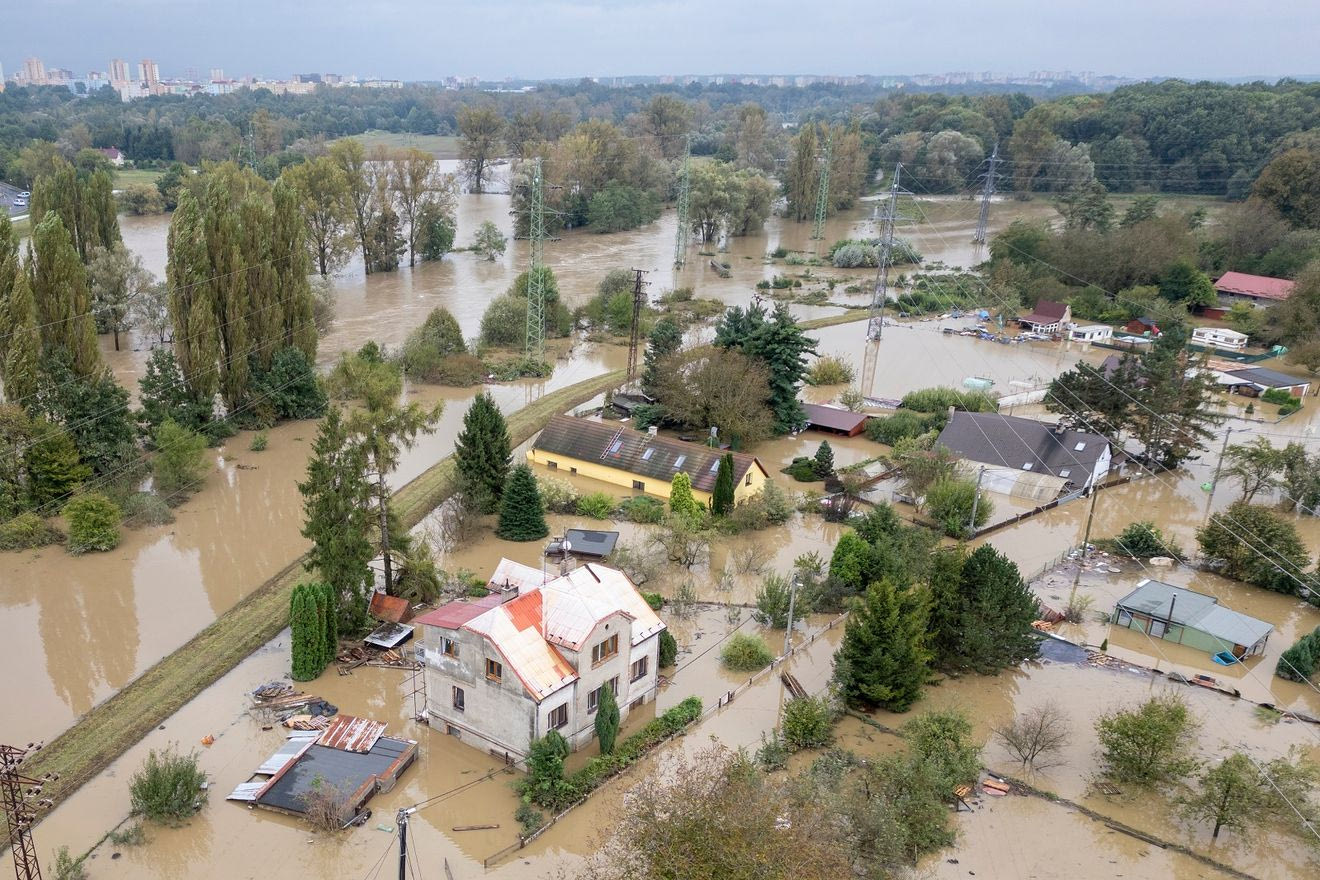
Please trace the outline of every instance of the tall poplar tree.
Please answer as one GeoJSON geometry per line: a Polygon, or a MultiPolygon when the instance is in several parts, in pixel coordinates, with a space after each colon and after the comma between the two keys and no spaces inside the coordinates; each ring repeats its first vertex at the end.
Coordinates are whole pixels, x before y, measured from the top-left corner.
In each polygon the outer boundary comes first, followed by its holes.
{"type": "Polygon", "coordinates": [[[818,148],[817,132],[815,122],[801,126],[799,133],[792,140],[792,152],[784,178],[784,194],[787,200],[787,215],[798,222],[813,217],[816,199],[819,173],[817,156],[818,148]]]}
{"type": "Polygon", "coordinates": [[[279,347],[283,329],[283,315],[277,293],[278,258],[271,233],[273,219],[270,205],[259,194],[250,194],[239,204],[240,226],[240,250],[245,291],[247,329],[251,357],[259,373],[269,369],[275,350],[279,347]]]}
{"type": "Polygon", "coordinates": [[[463,428],[457,438],[454,452],[459,485],[474,510],[483,514],[497,513],[509,475],[511,463],[511,445],[504,416],[490,395],[484,392],[476,397],[465,414],[463,428]]]}
{"type": "Polygon", "coordinates": [[[214,173],[207,188],[203,230],[208,261],[206,286],[214,313],[219,347],[219,370],[220,392],[228,409],[232,411],[238,407],[246,396],[249,378],[248,311],[248,282],[241,251],[239,230],[229,176],[214,173]]]}
{"type": "Polygon", "coordinates": [[[6,335],[6,348],[0,368],[0,377],[4,384],[5,395],[9,401],[30,407],[38,386],[38,367],[40,356],[40,333],[37,328],[35,307],[26,272],[16,271],[5,305],[4,326],[6,335]]]}
{"type": "Polygon", "coordinates": [[[44,347],[68,353],[72,370],[79,376],[90,376],[102,366],[96,342],[95,322],[90,310],[90,297],[85,268],[60,217],[52,212],[33,231],[28,267],[30,281],[44,347]]]}
{"type": "Polygon", "coordinates": [[[273,210],[270,236],[281,325],[282,343],[299,348],[311,362],[315,358],[317,342],[313,297],[309,276],[312,270],[306,244],[306,231],[300,211],[297,188],[281,178],[272,189],[273,210]]]}
{"type": "Polygon", "coordinates": [[[175,356],[187,387],[196,401],[209,406],[219,387],[218,361],[219,349],[215,316],[208,279],[208,258],[200,208],[190,190],[183,187],[170,227],[167,249],[167,282],[169,289],[169,309],[173,323],[173,337],[175,356]]]}
{"type": "Polygon", "coordinates": [[[375,552],[368,537],[371,490],[365,475],[366,466],[363,450],[352,442],[340,409],[332,407],[321,422],[308,465],[306,480],[298,485],[304,500],[304,523],[301,534],[313,542],[305,567],[315,572],[333,593],[336,610],[337,632],[352,633],[366,622],[366,606],[372,576],[369,564],[375,552]]]}

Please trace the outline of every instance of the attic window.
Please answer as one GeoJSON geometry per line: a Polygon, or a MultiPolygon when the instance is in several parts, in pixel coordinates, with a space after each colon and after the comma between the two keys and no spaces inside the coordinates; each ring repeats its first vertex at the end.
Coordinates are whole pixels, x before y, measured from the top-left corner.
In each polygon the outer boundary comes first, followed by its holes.
{"type": "Polygon", "coordinates": [[[622,437],[614,440],[606,451],[611,454],[616,454],[620,451],[622,443],[622,437]]]}
{"type": "Polygon", "coordinates": [[[1086,441],[1080,441],[1074,446],[1074,451],[1082,451],[1086,445],[1086,441]]]}
{"type": "Polygon", "coordinates": [[[1068,477],[1070,473],[1070,469],[1063,469],[1059,471],[1059,476],[1064,478],[1068,477]]]}
{"type": "Polygon", "coordinates": [[[1033,466],[1033,462],[1026,462],[1022,467],[1023,470],[1031,470],[1033,466]]]}
{"type": "Polygon", "coordinates": [[[652,456],[654,452],[654,448],[648,448],[642,453],[641,460],[649,460],[652,456]]]}
{"type": "Polygon", "coordinates": [[[687,456],[685,455],[680,455],[674,462],[672,467],[676,470],[682,466],[686,460],[687,456]]]}
{"type": "Polygon", "coordinates": [[[710,473],[716,473],[719,467],[720,461],[718,458],[715,462],[713,462],[710,468],[710,473]]]}

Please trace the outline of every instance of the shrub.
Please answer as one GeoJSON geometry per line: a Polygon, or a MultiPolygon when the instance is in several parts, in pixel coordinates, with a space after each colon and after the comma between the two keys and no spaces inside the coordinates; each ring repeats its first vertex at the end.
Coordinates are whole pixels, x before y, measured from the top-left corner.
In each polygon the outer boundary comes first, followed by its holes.
{"type": "Polygon", "coordinates": [[[484,344],[496,346],[508,346],[520,343],[525,340],[526,329],[527,299],[509,294],[504,294],[492,300],[483,315],[480,328],[480,338],[484,344]]]}
{"type": "Polygon", "coordinates": [[[672,667],[676,661],[678,650],[677,640],[666,628],[660,635],[658,657],[658,667],[663,668],[672,667]]]}
{"type": "Polygon", "coordinates": [[[980,771],[979,748],[971,743],[972,725],[965,715],[957,711],[930,711],[919,716],[905,725],[902,732],[910,747],[912,756],[918,759],[934,777],[937,785],[945,792],[952,792],[958,785],[974,782],[980,771]]]}
{"type": "Polygon", "coordinates": [[[997,401],[984,392],[974,391],[963,391],[946,387],[933,387],[910,392],[901,399],[901,408],[924,413],[945,413],[951,405],[956,409],[971,412],[995,412],[998,408],[997,401]]]}
{"type": "Polygon", "coordinates": [[[160,496],[151,492],[133,492],[122,498],[119,503],[123,518],[123,525],[129,528],[135,528],[143,526],[155,526],[169,524],[175,522],[175,517],[167,502],[160,496]]]}
{"type": "Polygon", "coordinates": [[[824,697],[795,697],[785,704],[782,722],[782,734],[784,742],[794,750],[825,747],[833,741],[834,712],[829,700],[824,697]]]}
{"type": "Polygon", "coordinates": [[[30,511],[18,515],[0,523],[0,551],[6,551],[30,549],[62,542],[65,536],[59,529],[49,524],[35,513],[30,511]]]}
{"type": "Polygon", "coordinates": [[[1136,521],[1128,525],[1112,542],[1115,552],[1134,558],[1148,558],[1158,556],[1168,556],[1179,559],[1184,558],[1181,551],[1152,521],[1136,521]]]}
{"type": "Polygon", "coordinates": [[[210,469],[206,458],[207,440],[203,435],[182,426],[168,418],[155,430],[154,439],[156,452],[152,462],[156,488],[168,498],[175,498],[195,490],[201,483],[210,469]]]}
{"type": "Polygon", "coordinates": [[[529,836],[544,824],[544,815],[532,805],[530,799],[525,796],[521,800],[513,817],[519,824],[522,838],[529,836]]]}
{"type": "Polygon", "coordinates": [[[539,490],[547,511],[566,514],[575,513],[577,509],[578,494],[572,485],[565,481],[546,476],[538,475],[536,479],[539,490]]]}
{"type": "Polygon", "coordinates": [[[263,424],[269,424],[275,420],[307,419],[324,416],[328,398],[318,379],[314,364],[302,350],[292,346],[284,346],[274,352],[269,370],[254,372],[251,390],[256,420],[263,424]]]}
{"type": "Polygon", "coordinates": [[[653,592],[642,592],[642,596],[652,610],[659,611],[665,606],[665,599],[661,594],[653,592]]]}
{"type": "Polygon", "coordinates": [[[975,502],[978,492],[975,483],[970,480],[956,477],[946,477],[938,480],[927,489],[925,496],[925,505],[928,513],[941,527],[946,535],[953,537],[963,537],[970,527],[978,528],[988,521],[994,505],[983,491],[979,501],[975,502]],[[973,508],[975,508],[975,522],[971,522],[973,508]]]}
{"type": "Polygon", "coordinates": [[[634,523],[645,524],[658,524],[663,520],[665,512],[664,503],[650,496],[634,496],[625,499],[619,504],[618,511],[623,518],[634,523]]]}
{"type": "Polygon", "coordinates": [[[331,396],[340,400],[362,399],[370,409],[379,409],[396,400],[402,391],[402,372],[398,365],[387,361],[381,348],[373,341],[369,341],[355,354],[343,353],[326,379],[326,388],[331,396]]]}
{"type": "Polygon", "coordinates": [[[787,468],[781,471],[799,482],[814,482],[823,479],[817,472],[814,459],[806,457],[795,457],[787,468]]]}
{"type": "Polygon", "coordinates": [[[146,760],[130,781],[130,800],[132,815],[140,815],[157,822],[174,823],[194,813],[206,799],[206,792],[203,788],[206,778],[205,773],[199,769],[197,753],[179,754],[171,747],[161,751],[151,750],[146,760]]]}
{"type": "Polygon", "coordinates": [[[578,497],[576,503],[576,511],[579,515],[597,519],[606,520],[611,518],[615,505],[615,499],[606,492],[595,492],[590,494],[578,497]]]}
{"type": "Polygon", "coordinates": [[[145,827],[140,820],[130,824],[121,830],[111,831],[108,835],[109,841],[116,846],[135,846],[143,844],[146,840],[145,827]]]}
{"type": "Polygon", "coordinates": [[[782,245],[770,252],[769,257],[776,259],[781,259],[787,256],[788,252],[782,245]]]}
{"type": "Polygon", "coordinates": [[[598,741],[601,755],[613,754],[619,729],[620,719],[620,712],[616,697],[612,688],[606,683],[601,686],[599,700],[594,721],[594,726],[598,741]]]}
{"type": "Polygon", "coordinates": [[[446,359],[456,355],[467,355],[467,350],[458,323],[451,313],[442,307],[431,310],[425,321],[410,334],[404,344],[399,358],[404,374],[425,381],[436,381],[446,359]]]}
{"type": "Polygon", "coordinates": [[[75,555],[90,551],[108,551],[118,546],[120,539],[119,528],[122,516],[118,507],[102,493],[90,492],[73,497],[64,507],[62,513],[69,525],[68,550],[75,555]]]}
{"type": "Polygon", "coordinates": [[[810,385],[833,385],[851,383],[855,377],[855,372],[851,364],[836,356],[827,355],[818,358],[808,370],[804,380],[810,385]]]}
{"type": "Polygon", "coordinates": [[[331,833],[340,830],[351,817],[351,805],[347,794],[338,787],[318,775],[312,779],[310,790],[301,795],[304,811],[304,818],[313,829],[327,833],[331,833]]]}
{"type": "Polygon", "coordinates": [[[1282,652],[1275,671],[1277,676],[1293,681],[1306,682],[1313,676],[1320,665],[1320,626],[1313,631],[1301,637],[1294,645],[1282,652]]]}
{"type": "Polygon", "coordinates": [[[764,668],[772,662],[774,657],[760,637],[743,633],[735,633],[721,651],[721,661],[728,668],[737,672],[753,672],[764,668]]]}
{"type": "MultiPolygon", "coordinates": [[[[1239,501],[1230,506],[1226,511],[1212,515],[1207,525],[1197,531],[1197,539],[1203,555],[1213,561],[1224,576],[1290,595],[1298,594],[1298,573],[1309,567],[1310,558],[1293,522],[1272,509],[1239,501]],[[1258,547],[1268,547],[1271,551],[1267,554],[1260,553],[1258,547]],[[1244,541],[1243,535],[1251,535],[1251,542],[1244,541]]],[[[1306,574],[1299,578],[1306,581],[1306,574]]]]}
{"type": "Polygon", "coordinates": [[[262,430],[255,433],[252,437],[249,444],[249,450],[255,452],[266,451],[269,441],[269,436],[267,431],[262,430]]]}
{"type": "Polygon", "coordinates": [[[927,432],[941,428],[946,420],[945,416],[938,414],[919,413],[915,411],[901,409],[889,416],[872,418],[865,424],[865,433],[869,439],[892,447],[902,440],[920,437],[927,432]]]}
{"type": "MultiPolygon", "coordinates": [[[[752,615],[757,622],[775,629],[786,629],[788,625],[788,614],[792,588],[788,579],[778,574],[772,574],[765,578],[756,598],[756,609],[752,615]]],[[[793,603],[794,607],[793,611],[795,620],[799,620],[811,612],[815,599],[814,590],[801,585],[793,603]]]]}
{"type": "Polygon", "coordinates": [[[56,852],[55,859],[52,866],[52,873],[55,880],[87,880],[87,874],[83,864],[85,857],[76,859],[71,856],[67,846],[61,846],[56,852]]]}
{"type": "Polygon", "coordinates": [[[1285,389],[1268,389],[1261,394],[1261,400],[1279,406],[1279,415],[1285,415],[1296,411],[1301,408],[1302,402],[1299,398],[1292,395],[1285,389]]]}

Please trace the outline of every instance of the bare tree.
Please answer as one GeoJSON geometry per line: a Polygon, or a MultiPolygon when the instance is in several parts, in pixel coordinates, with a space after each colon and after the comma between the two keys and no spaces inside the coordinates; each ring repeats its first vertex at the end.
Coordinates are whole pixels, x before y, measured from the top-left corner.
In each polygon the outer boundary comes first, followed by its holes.
{"type": "Polygon", "coordinates": [[[652,541],[664,549],[669,560],[690,569],[707,558],[710,548],[709,537],[684,517],[677,515],[670,515],[665,522],[652,536],[652,541]]]}
{"type": "Polygon", "coordinates": [[[1055,702],[1046,702],[1017,715],[1009,724],[994,729],[995,735],[1010,753],[1020,761],[1023,767],[1040,770],[1063,763],[1060,754],[1069,742],[1071,735],[1067,716],[1055,702]]]}
{"type": "Polygon", "coordinates": [[[662,561],[655,552],[645,546],[619,543],[610,555],[608,560],[610,564],[625,574],[637,587],[641,587],[656,577],[662,565],[662,561]]]}
{"type": "Polygon", "coordinates": [[[304,816],[309,825],[316,830],[328,833],[340,830],[351,818],[351,806],[346,795],[338,787],[318,776],[312,780],[311,790],[301,796],[304,808],[304,816]]]}

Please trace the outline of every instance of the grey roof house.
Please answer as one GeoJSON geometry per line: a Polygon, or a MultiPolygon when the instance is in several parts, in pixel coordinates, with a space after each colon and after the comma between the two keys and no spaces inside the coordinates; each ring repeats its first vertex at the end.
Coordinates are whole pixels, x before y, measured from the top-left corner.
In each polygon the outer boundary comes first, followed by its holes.
{"type": "Polygon", "coordinates": [[[1151,636],[1204,650],[1212,654],[1227,652],[1240,659],[1263,653],[1273,628],[1272,624],[1229,609],[1219,604],[1217,598],[1154,580],[1146,579],[1138,583],[1135,589],[1116,603],[1114,624],[1143,632],[1151,636]]]}
{"type": "Polygon", "coordinates": [[[1096,434],[1068,429],[1035,420],[994,413],[975,413],[955,411],[936,441],[973,465],[986,468],[981,477],[984,489],[1036,500],[1050,500],[1062,493],[1078,489],[1087,490],[1105,477],[1112,463],[1112,449],[1107,439],[1096,434]]]}

